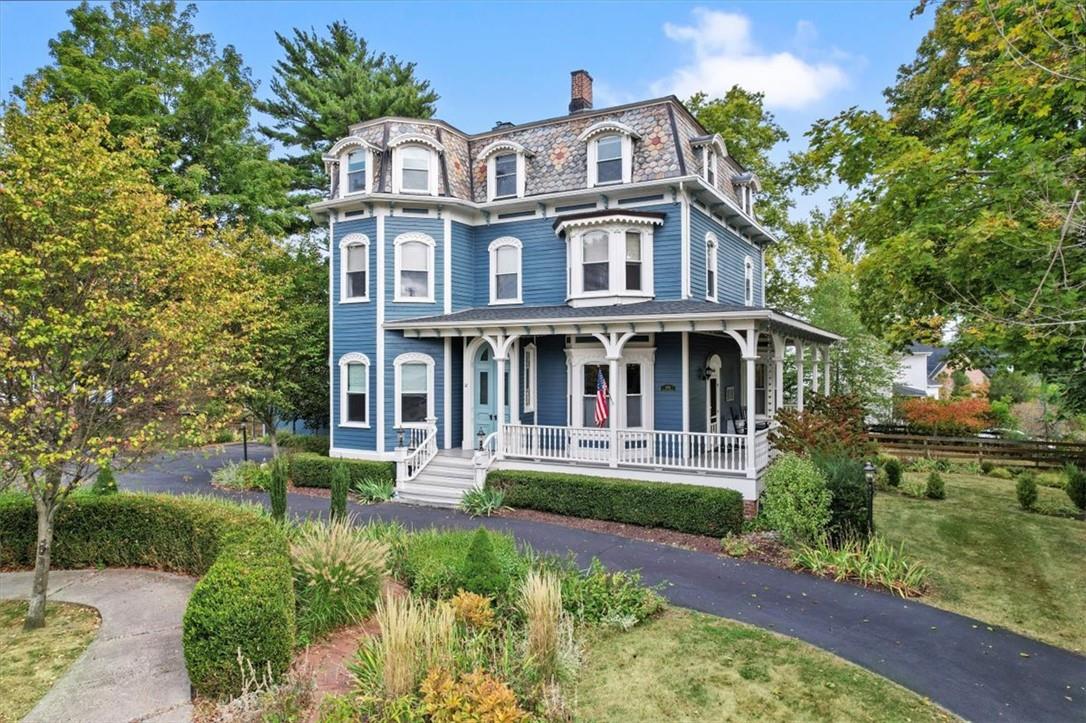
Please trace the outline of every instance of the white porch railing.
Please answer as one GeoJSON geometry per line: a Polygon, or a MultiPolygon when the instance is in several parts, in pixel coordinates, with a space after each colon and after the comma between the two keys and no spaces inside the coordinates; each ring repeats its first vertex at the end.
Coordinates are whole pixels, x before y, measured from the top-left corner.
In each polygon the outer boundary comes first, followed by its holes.
{"type": "Polygon", "coordinates": [[[497,455],[497,431],[487,435],[481,443],[479,449],[475,450],[473,456],[474,478],[476,487],[481,489],[484,485],[487,471],[493,462],[497,455]]]}
{"type": "MultiPolygon", "coordinates": [[[[621,467],[640,467],[699,472],[748,473],[747,456],[748,439],[745,435],[655,430],[588,428],[542,425],[505,424],[503,428],[503,443],[501,452],[504,457],[565,462],[589,462],[621,467]],[[615,442],[612,450],[612,436],[615,442]]],[[[755,434],[754,460],[758,471],[768,463],[769,453],[768,430],[761,430],[755,434]]]]}
{"type": "Polygon", "coordinates": [[[438,450],[436,437],[437,431],[436,424],[428,421],[427,426],[419,428],[408,428],[404,430],[407,434],[407,446],[398,450],[401,456],[397,464],[397,481],[409,481],[415,479],[418,475],[436,455],[438,450]]]}

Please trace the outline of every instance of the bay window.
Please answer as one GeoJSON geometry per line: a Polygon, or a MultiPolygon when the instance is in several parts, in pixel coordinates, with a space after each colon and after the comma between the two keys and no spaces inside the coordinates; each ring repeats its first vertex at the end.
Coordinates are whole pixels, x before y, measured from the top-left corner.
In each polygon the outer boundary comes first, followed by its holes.
{"type": "Polygon", "coordinates": [[[610,278],[609,250],[610,244],[609,235],[605,232],[594,231],[585,234],[582,238],[582,264],[583,280],[582,287],[585,292],[605,291],[609,289],[610,278]]]}
{"type": "Polygon", "coordinates": [[[625,290],[630,291],[640,291],[643,286],[642,261],[642,234],[637,231],[626,231],[625,278],[625,290]]]}
{"type": "Polygon", "coordinates": [[[604,216],[561,221],[555,226],[560,233],[565,233],[567,241],[567,298],[573,306],[582,306],[641,301],[652,298],[654,294],[653,267],[653,237],[652,226],[662,222],[663,214],[620,212],[604,216]]]}

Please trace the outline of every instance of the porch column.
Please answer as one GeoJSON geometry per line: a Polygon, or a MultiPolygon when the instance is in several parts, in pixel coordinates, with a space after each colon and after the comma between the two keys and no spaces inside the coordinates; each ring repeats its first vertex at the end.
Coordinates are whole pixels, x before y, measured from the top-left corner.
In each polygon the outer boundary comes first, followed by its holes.
{"type": "Polygon", "coordinates": [[[610,383],[609,387],[610,397],[608,401],[610,405],[609,422],[610,432],[609,449],[609,466],[615,469],[618,465],[618,455],[617,410],[614,401],[617,397],[617,392],[619,361],[619,357],[608,356],[610,383]]]}
{"type": "Polygon", "coordinates": [[[506,357],[503,353],[501,356],[495,355],[497,382],[497,394],[496,392],[498,415],[496,433],[496,455],[497,459],[504,459],[504,433],[505,419],[504,415],[505,405],[505,381],[506,357]]]}
{"type": "Polygon", "coordinates": [[[774,366],[774,414],[783,407],[784,403],[783,398],[783,372],[784,362],[783,349],[775,349],[773,358],[774,366]]]}
{"type": "Polygon", "coordinates": [[[823,375],[824,373],[824,394],[829,395],[831,391],[830,353],[830,348],[827,346],[823,348],[824,360],[823,375]]]}
{"type": "Polygon", "coordinates": [[[804,408],[804,347],[803,342],[797,340],[795,343],[796,357],[797,379],[796,410],[802,412],[804,408]]]}
{"type": "Polygon", "coordinates": [[[746,469],[748,479],[757,479],[757,464],[755,450],[756,439],[755,406],[755,366],[758,356],[748,355],[743,357],[745,365],[746,408],[745,412],[746,424],[746,469]]]}

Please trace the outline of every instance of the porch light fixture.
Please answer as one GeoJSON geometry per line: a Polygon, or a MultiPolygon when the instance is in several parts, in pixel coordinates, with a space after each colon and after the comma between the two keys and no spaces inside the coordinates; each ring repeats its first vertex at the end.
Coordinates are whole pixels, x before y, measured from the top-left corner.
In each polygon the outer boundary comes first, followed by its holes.
{"type": "Polygon", "coordinates": [[[480,427],[477,433],[478,445],[478,450],[483,452],[483,446],[486,438],[486,434],[484,429],[480,427]]]}
{"type": "Polygon", "coordinates": [[[402,448],[404,445],[404,432],[403,427],[396,427],[397,435],[397,447],[402,448]]]}

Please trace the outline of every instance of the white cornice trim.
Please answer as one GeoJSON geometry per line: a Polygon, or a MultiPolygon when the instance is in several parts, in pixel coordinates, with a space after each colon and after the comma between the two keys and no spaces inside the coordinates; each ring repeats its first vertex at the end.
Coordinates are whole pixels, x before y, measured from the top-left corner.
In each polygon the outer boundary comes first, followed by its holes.
{"type": "Polygon", "coordinates": [[[659,218],[625,214],[620,211],[610,214],[587,218],[565,220],[558,223],[555,230],[558,235],[568,230],[587,227],[619,224],[633,226],[663,225],[664,220],[659,218]]]}
{"type": "Polygon", "coordinates": [[[578,136],[578,140],[582,142],[586,141],[597,135],[608,132],[615,132],[620,133],[635,139],[639,138],[638,134],[629,126],[616,120],[610,119],[606,119],[593,124],[588,127],[578,136]]]}
{"type": "Polygon", "coordinates": [[[524,155],[530,157],[535,155],[531,151],[519,143],[509,140],[498,140],[489,144],[481,151],[477,155],[477,160],[485,160],[491,155],[500,151],[506,151],[524,155]]]}
{"type": "Polygon", "coordinates": [[[393,148],[407,144],[420,144],[428,146],[439,152],[444,152],[444,146],[434,137],[419,133],[406,133],[398,136],[388,141],[388,147],[393,148]]]}
{"type": "Polygon", "coordinates": [[[378,147],[358,136],[348,136],[336,142],[322,157],[323,161],[330,162],[337,161],[343,150],[353,147],[359,147],[364,148],[372,152],[381,152],[378,147]]]}

